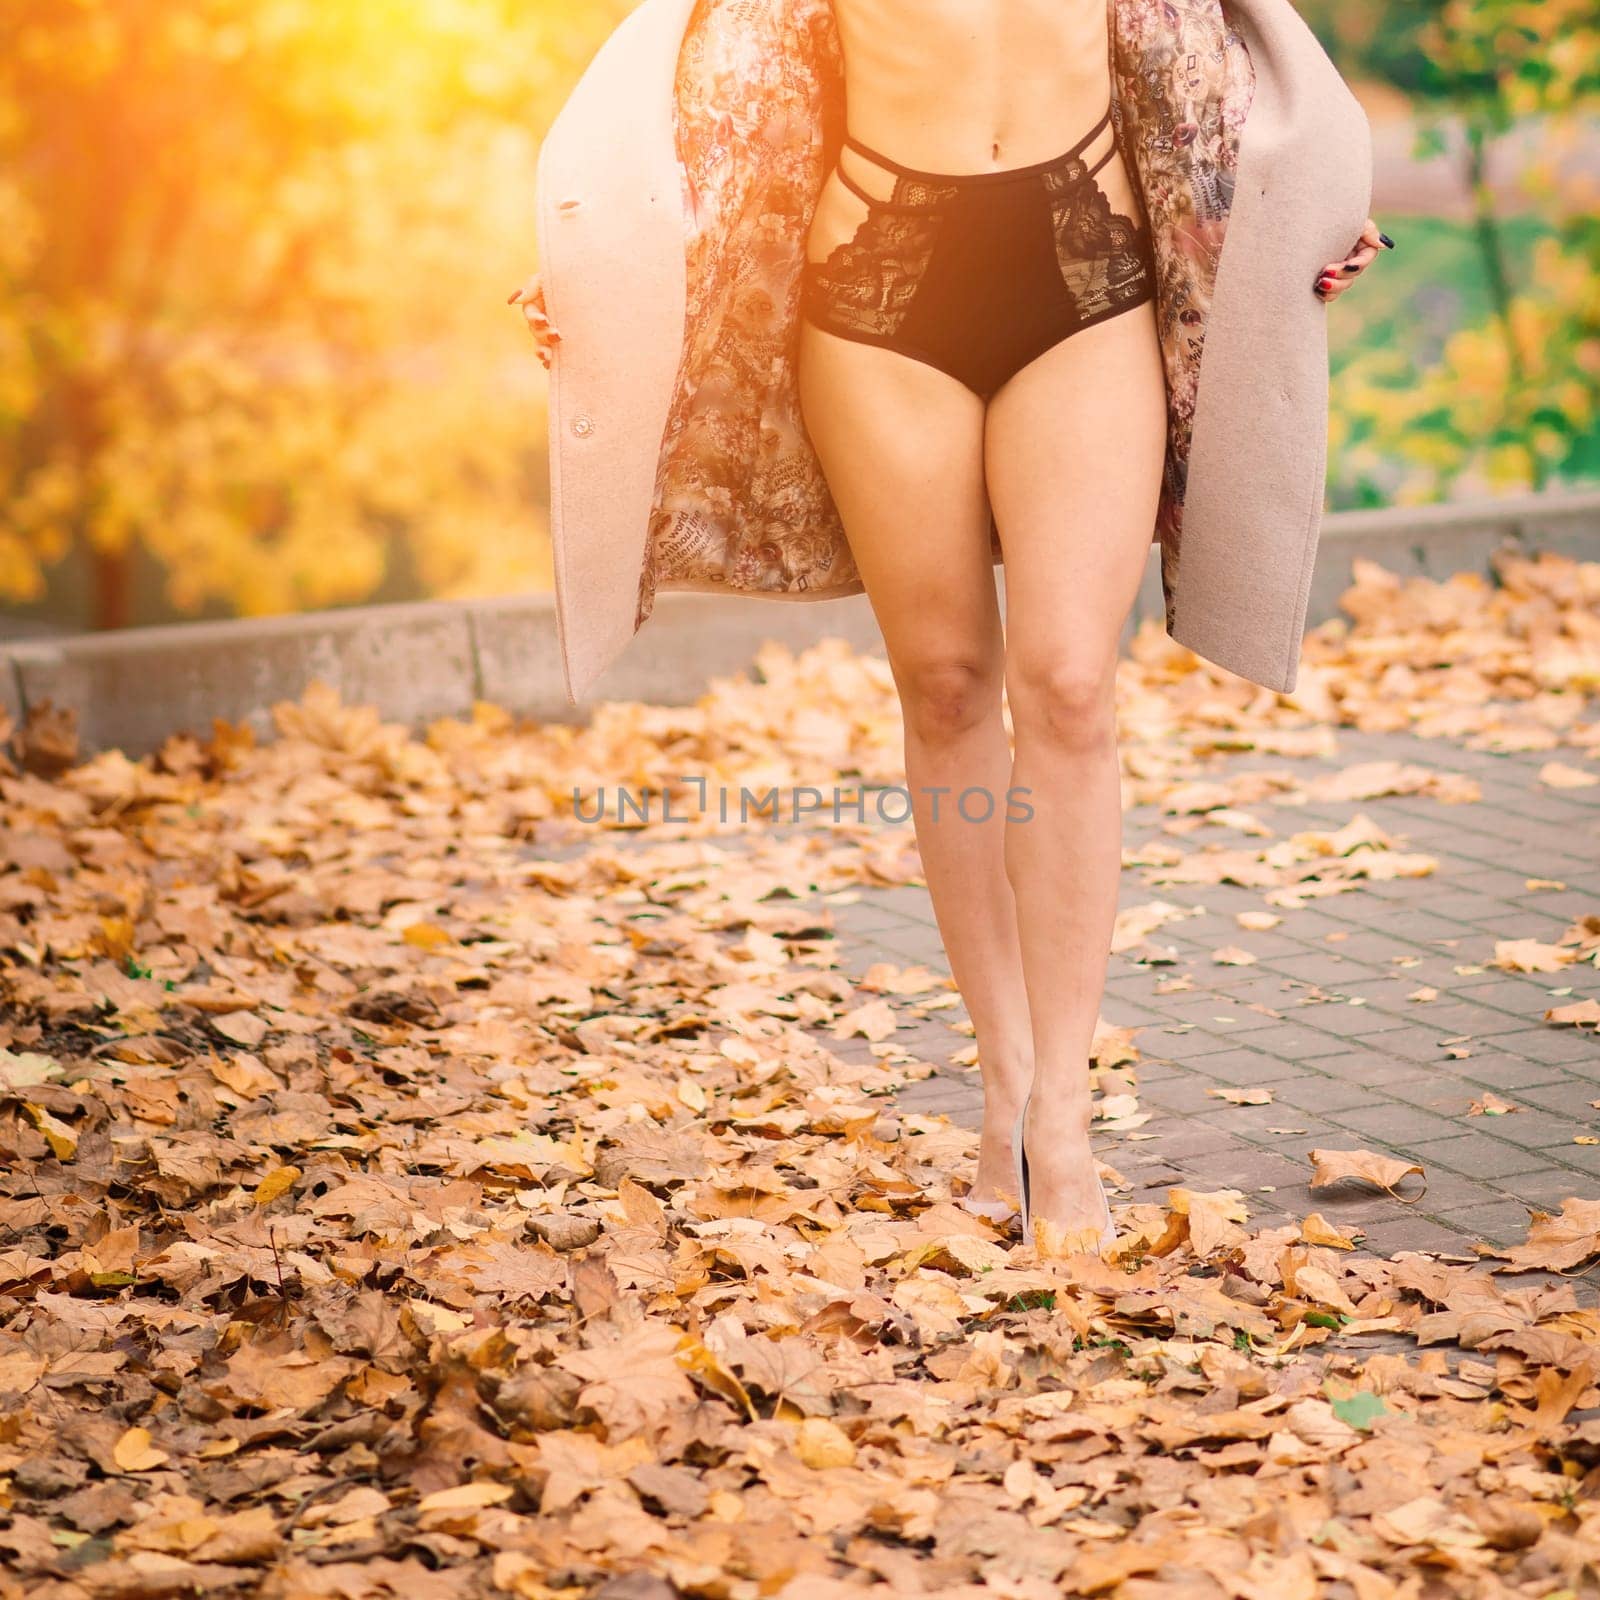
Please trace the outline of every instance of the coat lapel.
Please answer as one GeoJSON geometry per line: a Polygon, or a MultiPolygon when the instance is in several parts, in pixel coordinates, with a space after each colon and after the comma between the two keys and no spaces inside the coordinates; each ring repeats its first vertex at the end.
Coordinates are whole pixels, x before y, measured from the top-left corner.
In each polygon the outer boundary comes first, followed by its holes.
{"type": "Polygon", "coordinates": [[[861,586],[836,507],[803,425],[796,376],[798,314],[805,240],[816,202],[842,135],[844,79],[828,0],[697,0],[679,54],[674,107],[687,233],[687,301],[682,365],[660,459],[649,555],[641,584],[639,620],[648,614],[657,587],[824,594],[857,592],[861,586]]]}
{"type": "Polygon", "coordinates": [[[1175,596],[1196,404],[1203,353],[1221,256],[1232,208],[1243,129],[1253,95],[1253,66],[1239,35],[1229,25],[1217,0],[1109,0],[1114,106],[1123,149],[1140,190],[1152,236],[1158,276],[1157,313],[1168,391],[1168,450],[1155,534],[1162,546],[1161,570],[1169,623],[1175,596]]]}

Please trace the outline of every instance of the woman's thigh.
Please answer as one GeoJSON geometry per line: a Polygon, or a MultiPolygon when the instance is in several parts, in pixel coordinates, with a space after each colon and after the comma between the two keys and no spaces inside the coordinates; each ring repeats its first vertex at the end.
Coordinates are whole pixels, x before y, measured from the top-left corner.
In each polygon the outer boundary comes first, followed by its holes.
{"type": "Polygon", "coordinates": [[[984,403],[950,375],[899,353],[841,338],[802,320],[799,381],[804,420],[839,509],[848,539],[902,689],[916,693],[919,679],[953,669],[991,677],[998,693],[1002,643],[989,535],[990,513],[984,479],[984,403]]]}
{"type": "Polygon", "coordinates": [[[1005,559],[1007,667],[1015,714],[1019,686],[1090,690],[1114,673],[1117,643],[1145,571],[1154,529],[1165,455],[1167,419],[1165,383],[1152,308],[1147,305],[1079,332],[1022,369],[992,397],[986,423],[984,467],[1005,559]]]}

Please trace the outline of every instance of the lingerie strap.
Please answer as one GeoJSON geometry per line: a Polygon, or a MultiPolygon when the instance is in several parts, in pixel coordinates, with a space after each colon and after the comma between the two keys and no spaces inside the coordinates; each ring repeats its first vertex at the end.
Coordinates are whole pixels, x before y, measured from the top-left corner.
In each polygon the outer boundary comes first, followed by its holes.
{"type": "MultiPolygon", "coordinates": [[[[964,186],[1027,178],[1079,157],[1112,122],[1112,111],[1109,105],[1101,119],[1068,151],[1027,166],[970,174],[935,173],[904,166],[867,146],[847,132],[843,141],[844,146],[898,177],[933,184],[964,186]]],[[[893,203],[865,191],[840,165],[835,170],[847,189],[869,205],[882,207],[893,203]]],[[[1085,177],[1094,177],[1110,160],[1118,148],[1114,140],[1105,154],[1086,172],[1085,177]]]]}

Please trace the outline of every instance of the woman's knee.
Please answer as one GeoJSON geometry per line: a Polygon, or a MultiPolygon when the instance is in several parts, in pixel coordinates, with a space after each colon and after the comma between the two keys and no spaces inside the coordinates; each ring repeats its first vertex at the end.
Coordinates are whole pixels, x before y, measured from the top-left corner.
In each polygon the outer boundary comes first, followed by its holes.
{"type": "Polygon", "coordinates": [[[1048,653],[1012,661],[1007,668],[1007,694],[1013,725],[1019,738],[1039,739],[1063,746],[1088,747],[1115,741],[1116,657],[1105,662],[1091,661],[1063,653],[1048,653]]]}
{"type": "Polygon", "coordinates": [[[989,717],[999,715],[1001,674],[998,663],[985,663],[975,655],[971,657],[944,657],[900,664],[895,668],[908,733],[926,743],[945,743],[969,733],[989,717]]]}

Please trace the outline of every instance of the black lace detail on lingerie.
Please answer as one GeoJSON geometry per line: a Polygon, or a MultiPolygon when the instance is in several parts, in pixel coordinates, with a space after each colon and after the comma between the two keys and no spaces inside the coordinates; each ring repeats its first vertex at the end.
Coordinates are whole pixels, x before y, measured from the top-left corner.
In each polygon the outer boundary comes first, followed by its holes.
{"type": "Polygon", "coordinates": [[[1057,257],[1063,279],[1076,302],[1079,315],[1084,323],[1102,318],[1122,307],[1138,303],[1151,289],[1151,250],[1147,231],[1130,217],[1112,209],[1110,200],[1079,159],[1069,165],[1043,174],[1040,179],[1050,196],[1057,257]]]}
{"type": "MultiPolygon", "coordinates": [[[[896,335],[923,279],[948,219],[948,205],[963,190],[960,182],[936,184],[920,176],[895,175],[893,193],[882,201],[851,185],[868,209],[852,236],[832,250],[823,261],[806,263],[805,292],[811,313],[824,324],[886,340],[896,335]]],[[[1084,325],[1139,303],[1153,291],[1149,231],[1113,208],[1093,172],[1082,156],[1074,156],[1030,176],[1048,196],[1060,272],[1078,312],[1072,321],[1084,325]]]]}
{"type": "Polygon", "coordinates": [[[898,329],[922,280],[945,219],[938,211],[897,210],[869,203],[869,212],[850,239],[831,250],[824,263],[808,263],[806,290],[814,309],[821,309],[831,323],[858,332],[889,338],[898,329]]]}

